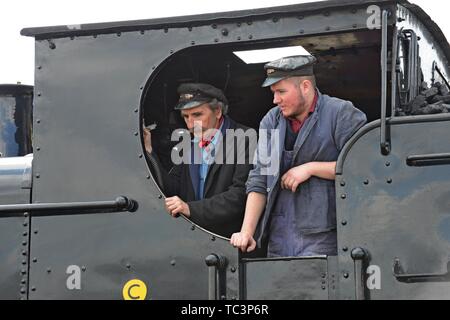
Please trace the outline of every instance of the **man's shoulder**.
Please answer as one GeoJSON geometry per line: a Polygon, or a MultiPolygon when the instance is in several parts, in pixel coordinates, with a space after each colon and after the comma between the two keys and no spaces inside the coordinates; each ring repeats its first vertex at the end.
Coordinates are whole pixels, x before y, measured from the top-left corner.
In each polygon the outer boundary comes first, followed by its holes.
{"type": "Polygon", "coordinates": [[[351,101],[336,97],[330,96],[326,94],[322,94],[321,96],[322,100],[322,104],[327,106],[328,108],[332,108],[339,109],[343,108],[346,106],[353,106],[353,104],[351,101]]]}
{"type": "Polygon", "coordinates": [[[232,129],[236,130],[237,129],[241,129],[245,131],[252,128],[247,126],[236,121],[230,117],[229,116],[230,122],[230,124],[228,129],[232,129]]]}

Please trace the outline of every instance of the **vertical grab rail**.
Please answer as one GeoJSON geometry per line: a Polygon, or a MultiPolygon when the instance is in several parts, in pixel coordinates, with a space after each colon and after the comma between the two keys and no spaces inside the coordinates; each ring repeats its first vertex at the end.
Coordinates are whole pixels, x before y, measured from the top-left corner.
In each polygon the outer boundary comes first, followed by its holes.
{"type": "Polygon", "coordinates": [[[386,124],[387,94],[386,88],[387,84],[387,29],[388,11],[383,10],[382,15],[382,26],[381,30],[382,34],[381,60],[381,122],[380,143],[381,153],[386,156],[390,153],[391,148],[390,143],[387,138],[387,132],[388,128],[386,124]]]}

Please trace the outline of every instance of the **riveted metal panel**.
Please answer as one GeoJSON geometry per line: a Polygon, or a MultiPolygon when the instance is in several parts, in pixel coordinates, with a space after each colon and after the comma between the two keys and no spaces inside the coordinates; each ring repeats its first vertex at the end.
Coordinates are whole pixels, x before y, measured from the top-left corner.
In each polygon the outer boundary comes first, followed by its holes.
{"type": "Polygon", "coordinates": [[[407,165],[407,158],[413,155],[444,154],[450,151],[449,129],[450,119],[448,115],[437,115],[424,117],[402,117],[390,121],[392,150],[388,156],[381,155],[379,144],[379,121],[369,125],[349,143],[348,153],[344,151],[339,162],[343,164],[342,174],[336,179],[339,264],[339,295],[341,299],[354,299],[356,295],[355,263],[351,257],[352,248],[364,248],[368,253],[367,262],[363,270],[366,299],[448,299],[450,282],[424,282],[414,281],[407,283],[400,281],[394,276],[394,261],[399,260],[405,274],[446,274],[449,259],[450,239],[449,219],[450,209],[450,174],[449,165],[411,166],[407,165]],[[380,273],[373,276],[374,268],[379,268],[380,273]]]}
{"type": "Polygon", "coordinates": [[[275,258],[260,260],[248,260],[244,262],[246,271],[245,273],[246,299],[251,300],[269,299],[280,300],[285,300],[289,299],[296,300],[310,300],[317,299],[324,300],[328,299],[328,280],[327,257],[308,257],[306,258],[275,258]]]}

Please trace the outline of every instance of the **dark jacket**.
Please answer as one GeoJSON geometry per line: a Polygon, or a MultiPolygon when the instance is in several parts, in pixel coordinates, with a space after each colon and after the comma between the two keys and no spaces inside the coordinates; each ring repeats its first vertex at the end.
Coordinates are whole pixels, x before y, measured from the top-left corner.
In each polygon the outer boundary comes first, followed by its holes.
{"type": "MultiPolygon", "coordinates": [[[[204,189],[204,197],[200,200],[196,200],[197,186],[193,183],[199,177],[194,177],[198,172],[198,165],[192,164],[182,164],[174,166],[170,171],[169,174],[163,171],[162,176],[164,183],[164,190],[167,196],[178,196],[184,201],[188,203],[190,210],[190,220],[202,227],[212,232],[226,237],[230,237],[232,233],[239,231],[242,225],[246,201],[245,183],[249,172],[252,167],[250,160],[253,156],[249,152],[249,144],[244,141],[238,141],[234,138],[235,146],[232,152],[228,153],[223,158],[222,164],[213,162],[209,167],[204,189]],[[238,152],[242,152],[245,148],[245,164],[237,164],[238,152]]],[[[230,117],[225,117],[223,135],[223,141],[218,143],[217,148],[224,152],[227,147],[227,138],[226,129],[238,129],[247,130],[248,128],[235,122],[230,117]]]]}
{"type": "MultiPolygon", "coordinates": [[[[332,162],[337,160],[340,152],[350,137],[362,126],[367,122],[365,114],[353,106],[351,102],[318,93],[318,100],[314,113],[306,119],[303,127],[300,131],[294,146],[294,153],[291,168],[306,163],[315,161],[324,162],[332,162]]],[[[247,192],[257,192],[267,195],[267,202],[265,211],[259,222],[255,238],[260,246],[267,227],[272,209],[280,187],[280,179],[279,168],[288,122],[282,115],[277,106],[268,112],[261,122],[260,129],[267,130],[269,143],[259,143],[258,148],[259,158],[254,169],[250,172],[247,184],[247,192]],[[267,169],[269,163],[271,168],[267,169]]],[[[336,228],[335,182],[317,177],[312,177],[300,185],[296,192],[297,217],[296,226],[298,232],[302,234],[309,234],[325,232],[336,228]]],[[[260,142],[262,141],[260,131],[260,142]]]]}

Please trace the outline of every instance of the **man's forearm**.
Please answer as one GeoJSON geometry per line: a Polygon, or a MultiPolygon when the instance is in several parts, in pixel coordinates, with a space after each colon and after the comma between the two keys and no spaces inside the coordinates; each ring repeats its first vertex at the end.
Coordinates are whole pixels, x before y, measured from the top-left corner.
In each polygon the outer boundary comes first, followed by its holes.
{"type": "Polygon", "coordinates": [[[306,165],[308,165],[308,169],[311,175],[311,176],[315,176],[324,179],[331,180],[335,180],[336,164],[336,162],[311,162],[306,165]]]}
{"type": "Polygon", "coordinates": [[[246,204],[245,215],[243,223],[241,230],[242,233],[246,233],[252,236],[254,233],[259,220],[265,208],[267,196],[263,194],[255,192],[249,192],[246,204]]]}

